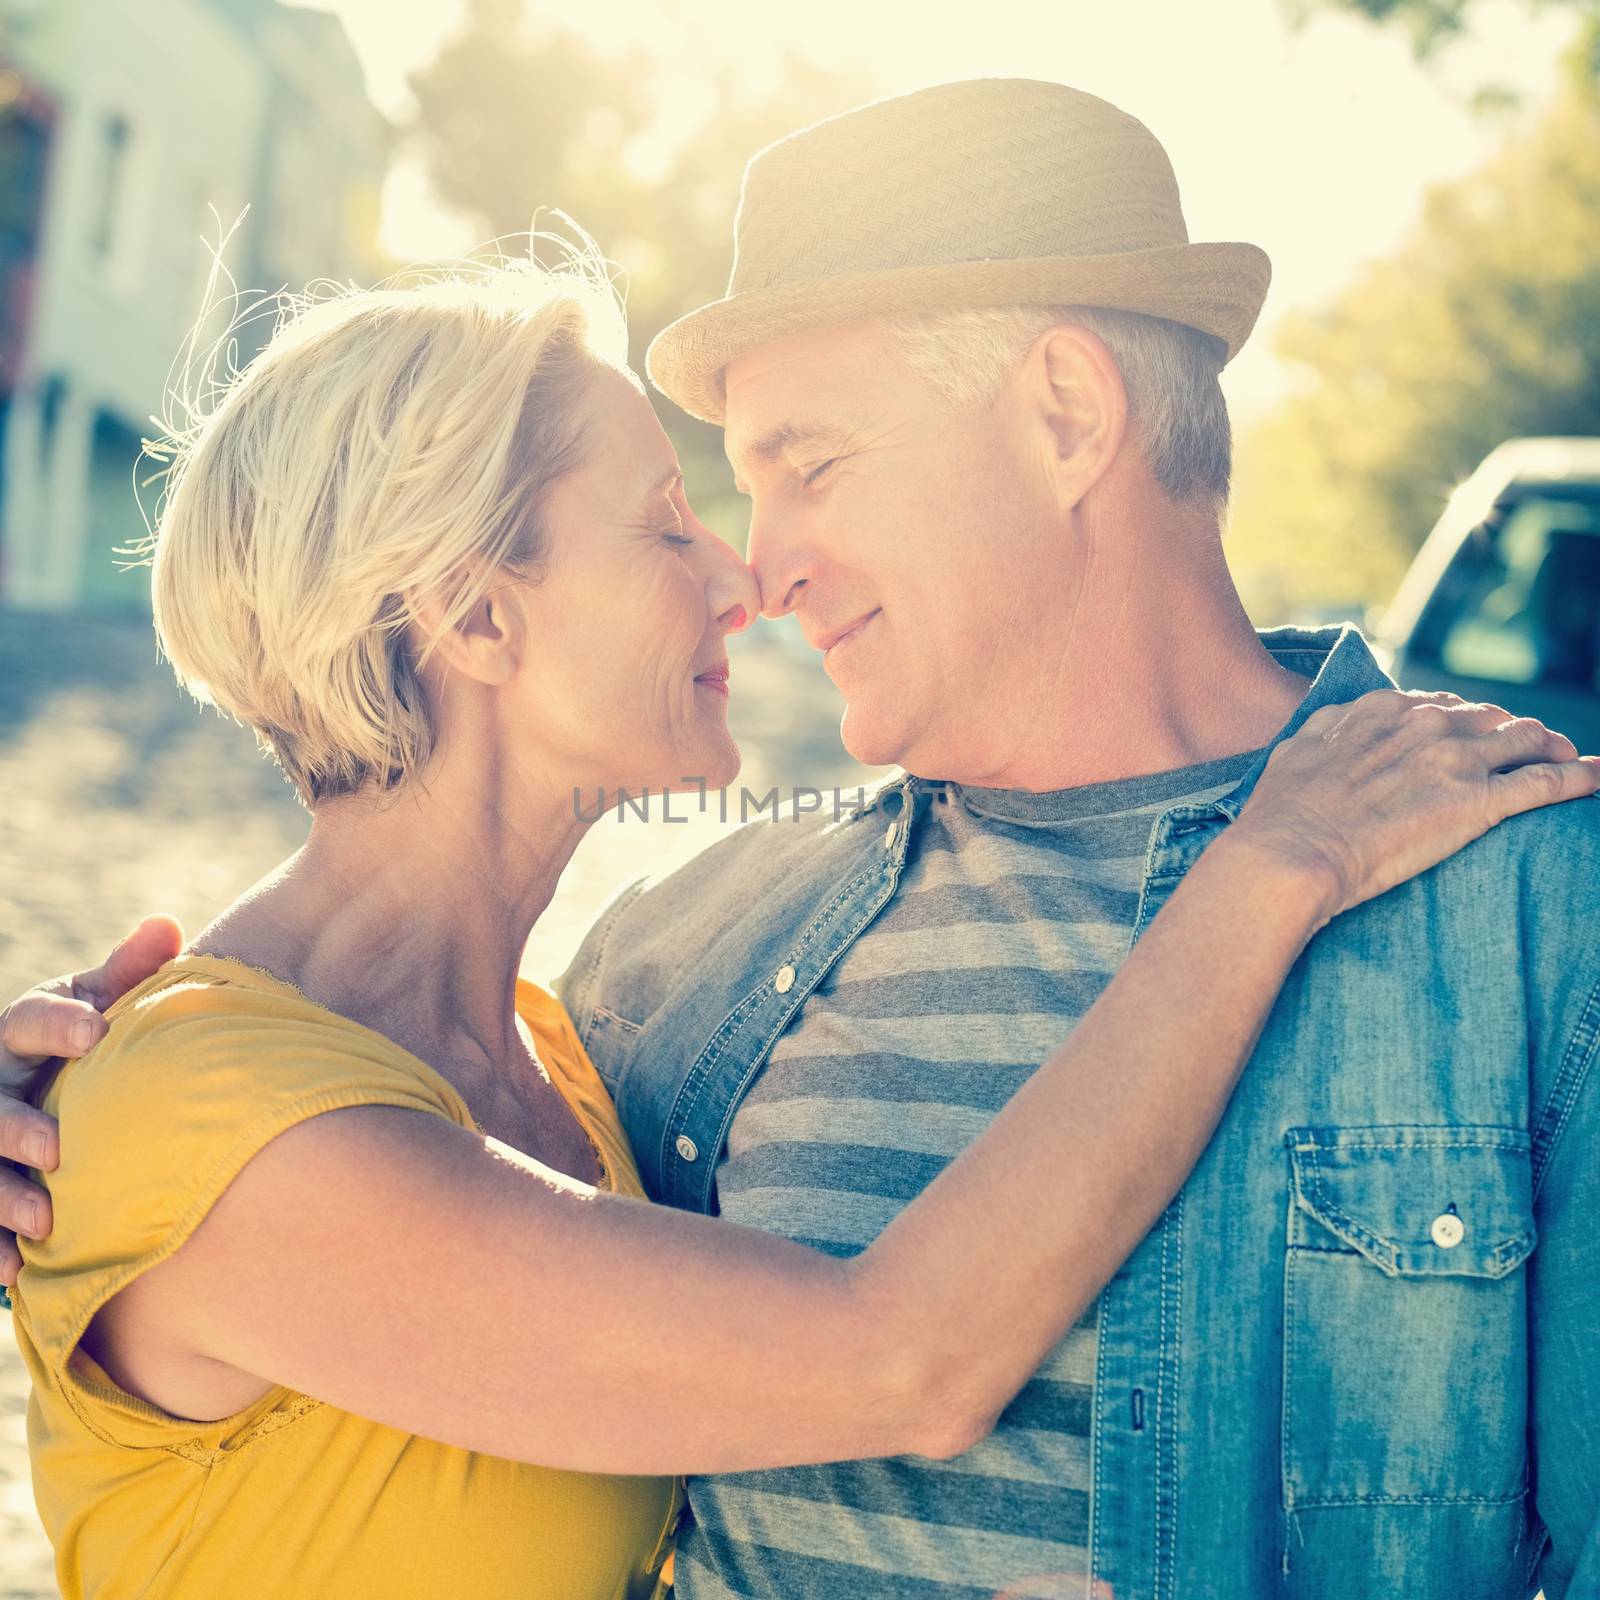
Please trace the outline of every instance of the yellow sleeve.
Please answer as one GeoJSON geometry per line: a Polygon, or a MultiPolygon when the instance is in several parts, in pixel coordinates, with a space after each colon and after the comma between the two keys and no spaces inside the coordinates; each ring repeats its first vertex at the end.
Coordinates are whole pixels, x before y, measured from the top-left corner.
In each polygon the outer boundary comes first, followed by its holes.
{"type": "Polygon", "coordinates": [[[279,1134],[316,1114],[365,1104],[415,1109],[470,1126],[470,1115],[448,1084],[389,1042],[297,999],[224,984],[178,981],[111,1013],[112,1028],[98,1047],[63,1070],[45,1104],[61,1123],[61,1165],[45,1179],[54,1205],[54,1229],[46,1240],[26,1243],[18,1297],[39,1358],[59,1373],[96,1312],[122,1287],[179,1249],[250,1159],[279,1134]]]}

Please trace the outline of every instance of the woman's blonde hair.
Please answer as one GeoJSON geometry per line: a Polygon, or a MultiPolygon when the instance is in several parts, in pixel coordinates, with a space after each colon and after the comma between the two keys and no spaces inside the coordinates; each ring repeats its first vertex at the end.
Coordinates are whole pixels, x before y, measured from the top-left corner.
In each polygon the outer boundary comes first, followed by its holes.
{"type": "Polygon", "coordinates": [[[626,369],[626,330],[619,298],[600,258],[587,249],[570,252],[559,269],[505,260],[376,288],[278,298],[278,324],[264,349],[242,370],[214,380],[203,404],[191,400],[185,427],[146,450],[171,462],[151,541],[154,616],[160,644],[186,688],[253,728],[307,804],[372,786],[396,788],[426,763],[436,737],[420,674],[431,644],[466,617],[507,570],[535,577],[544,551],[538,515],[545,492],[584,458],[580,406],[598,366],[626,369]],[[416,649],[424,602],[435,624],[416,649]]]}

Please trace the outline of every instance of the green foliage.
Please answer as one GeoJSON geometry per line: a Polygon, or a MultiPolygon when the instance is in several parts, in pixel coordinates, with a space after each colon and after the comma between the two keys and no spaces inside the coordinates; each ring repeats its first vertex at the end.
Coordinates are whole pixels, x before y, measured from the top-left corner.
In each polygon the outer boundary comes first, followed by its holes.
{"type": "MultiPolygon", "coordinates": [[[[420,109],[415,133],[439,198],[482,224],[484,238],[523,233],[543,207],[561,209],[577,221],[625,268],[635,369],[653,335],[679,315],[722,295],[731,258],[732,224],[740,178],[747,157],[773,139],[871,97],[873,85],[861,75],[826,70],[791,54],[776,65],[776,88],[758,93],[685,22],[677,59],[665,61],[641,52],[603,53],[570,31],[531,25],[521,0],[472,0],[464,27],[411,82],[420,109]]],[[[658,408],[682,460],[698,512],[719,531],[742,540],[745,516],[722,456],[719,432],[687,417],[658,396],[658,408]]],[[[547,209],[537,226],[553,228],[547,209]]]]}
{"type": "MultiPolygon", "coordinates": [[[[1418,56],[1425,57],[1467,29],[1476,0],[1286,0],[1287,8],[1292,18],[1302,22],[1318,11],[1341,11],[1361,15],[1376,23],[1402,25],[1410,34],[1418,56]]],[[[1586,17],[1591,27],[1600,19],[1600,4],[1595,0],[1531,0],[1531,4],[1557,5],[1586,17]]]]}
{"type": "Polygon", "coordinates": [[[1276,349],[1303,379],[1289,400],[1242,441],[1230,555],[1253,614],[1270,622],[1313,607],[1358,607],[1386,600],[1452,489],[1496,443],[1519,434],[1600,434],[1600,97],[1581,57],[1575,56],[1569,86],[1541,121],[1481,173],[1432,193],[1418,228],[1393,258],[1371,267],[1326,312],[1298,317],[1282,330],[1276,349]]]}

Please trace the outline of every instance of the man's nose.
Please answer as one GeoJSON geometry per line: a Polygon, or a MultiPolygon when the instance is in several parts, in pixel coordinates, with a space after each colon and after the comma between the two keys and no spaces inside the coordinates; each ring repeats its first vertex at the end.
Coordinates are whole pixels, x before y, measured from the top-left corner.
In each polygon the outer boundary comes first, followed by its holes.
{"type": "Polygon", "coordinates": [[[810,576],[811,557],[804,545],[776,514],[765,514],[758,504],[753,510],[747,547],[747,559],[759,587],[762,614],[769,618],[779,618],[793,611],[810,576]]]}

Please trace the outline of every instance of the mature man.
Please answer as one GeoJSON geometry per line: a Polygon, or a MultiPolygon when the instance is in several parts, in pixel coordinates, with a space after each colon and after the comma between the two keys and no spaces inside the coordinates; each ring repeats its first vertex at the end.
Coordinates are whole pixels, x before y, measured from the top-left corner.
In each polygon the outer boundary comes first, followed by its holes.
{"type": "MultiPolygon", "coordinates": [[[[1189,244],[1166,154],[1141,124],[1100,100],[1050,83],[980,81],[933,88],[821,123],[760,153],[747,169],[729,295],[665,331],[650,352],[654,381],[694,414],[725,424],[729,456],[754,502],[749,551],[771,616],[794,612],[845,697],[844,742],[859,758],[903,767],[856,817],[743,829],[658,886],[634,885],[603,914],[562,982],[563,994],[614,1093],[654,1194],[847,1253],[861,1249],[984,1125],[1102,985],[1188,867],[1240,810],[1274,745],[1312,713],[1386,682],[1354,630],[1253,632],[1227,574],[1218,531],[1230,471],[1228,422],[1216,375],[1253,326],[1269,271],[1252,246],[1189,244]]],[[[1324,930],[1292,975],[1229,1114],[1190,1185],[981,1446],[951,1462],[899,1459],[697,1480],[677,1573],[685,1600],[767,1597],[1507,1596],[1600,1594],[1600,1083],[1600,811],[1578,804],[1526,817],[1324,930]]]]}

